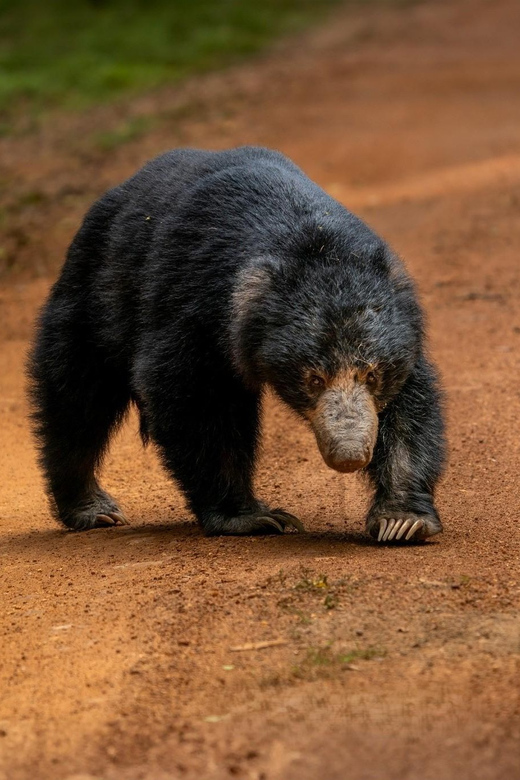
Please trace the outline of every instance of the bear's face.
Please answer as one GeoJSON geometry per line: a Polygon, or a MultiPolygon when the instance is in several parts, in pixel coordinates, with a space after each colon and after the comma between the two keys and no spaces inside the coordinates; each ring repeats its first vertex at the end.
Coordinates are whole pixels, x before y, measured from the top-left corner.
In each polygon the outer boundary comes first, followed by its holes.
{"type": "Polygon", "coordinates": [[[378,415],[396,396],[408,377],[418,357],[422,336],[421,316],[411,283],[400,267],[375,268],[368,261],[354,265],[321,262],[299,267],[296,274],[286,268],[282,271],[268,264],[254,267],[254,273],[246,279],[249,286],[239,288],[242,309],[235,341],[235,360],[245,377],[253,383],[268,382],[283,401],[310,423],[325,463],[341,472],[350,472],[365,467],[371,460],[378,433],[378,415]]]}
{"type": "Polygon", "coordinates": [[[258,359],[264,380],[270,384],[282,400],[309,422],[315,435],[319,449],[328,466],[340,472],[350,472],[366,467],[371,460],[378,433],[378,416],[399,391],[414,364],[415,348],[397,350],[382,352],[371,348],[368,338],[352,338],[354,328],[344,330],[344,325],[325,329],[318,337],[301,327],[307,318],[298,318],[296,311],[292,324],[266,337],[258,353],[258,359]]]}
{"type": "Polygon", "coordinates": [[[332,377],[315,371],[309,372],[306,377],[307,393],[312,399],[311,406],[302,411],[313,430],[322,456],[329,467],[341,472],[352,472],[367,466],[371,459],[377,438],[378,428],[378,412],[380,407],[375,394],[377,388],[378,378],[375,371],[350,367],[339,372],[332,377]]]}

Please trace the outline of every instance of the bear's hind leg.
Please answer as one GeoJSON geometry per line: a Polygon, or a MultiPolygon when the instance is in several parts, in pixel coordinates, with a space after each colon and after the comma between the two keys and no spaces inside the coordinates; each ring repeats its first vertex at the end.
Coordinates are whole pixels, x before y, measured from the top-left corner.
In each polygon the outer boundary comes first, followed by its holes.
{"type": "Polygon", "coordinates": [[[36,434],[39,440],[40,458],[50,497],[58,519],[71,530],[86,530],[91,528],[122,524],[127,522],[117,503],[97,484],[96,473],[108,445],[110,435],[122,420],[130,400],[127,383],[98,350],[78,329],[77,322],[64,322],[59,310],[51,302],[43,318],[29,368],[36,434]]]}

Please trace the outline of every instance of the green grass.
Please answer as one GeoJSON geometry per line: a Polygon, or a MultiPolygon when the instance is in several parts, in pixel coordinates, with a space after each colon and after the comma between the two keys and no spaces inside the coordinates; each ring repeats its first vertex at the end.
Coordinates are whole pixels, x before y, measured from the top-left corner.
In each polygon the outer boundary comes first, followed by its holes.
{"type": "Polygon", "coordinates": [[[358,671],[358,667],[353,666],[353,662],[364,661],[383,660],[387,654],[386,649],[372,646],[364,648],[355,649],[346,654],[333,651],[329,644],[317,647],[308,647],[299,662],[284,670],[272,670],[259,679],[259,688],[266,689],[293,684],[304,681],[311,682],[336,678],[343,672],[347,670],[358,671]]]}
{"type": "Polygon", "coordinates": [[[3,120],[22,110],[33,116],[52,108],[81,109],[91,104],[110,100],[124,93],[138,92],[180,79],[188,75],[217,68],[258,51],[277,36],[298,30],[313,21],[320,21],[338,0],[0,0],[0,116],[3,120]]]}
{"type": "Polygon", "coordinates": [[[341,671],[350,667],[355,661],[366,661],[385,658],[386,650],[382,648],[370,647],[353,650],[347,654],[333,652],[329,645],[319,647],[308,647],[305,656],[300,663],[292,667],[292,676],[297,679],[305,679],[310,680],[314,679],[334,677],[341,671]]]}
{"type": "Polygon", "coordinates": [[[101,131],[95,134],[91,139],[95,147],[101,151],[109,152],[120,146],[120,145],[139,138],[148,130],[153,126],[153,117],[141,116],[128,119],[112,130],[101,131]]]}

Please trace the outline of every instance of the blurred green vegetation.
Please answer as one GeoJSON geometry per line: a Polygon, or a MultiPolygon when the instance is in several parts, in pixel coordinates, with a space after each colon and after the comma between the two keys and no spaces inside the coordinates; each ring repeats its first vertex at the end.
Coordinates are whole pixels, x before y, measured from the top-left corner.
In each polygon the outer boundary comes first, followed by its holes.
{"type": "Polygon", "coordinates": [[[93,103],[109,100],[125,92],[140,91],[196,73],[225,65],[257,51],[279,35],[295,31],[313,21],[318,21],[340,0],[0,0],[0,114],[5,119],[21,108],[34,115],[51,108],[81,109],[93,103]]]}

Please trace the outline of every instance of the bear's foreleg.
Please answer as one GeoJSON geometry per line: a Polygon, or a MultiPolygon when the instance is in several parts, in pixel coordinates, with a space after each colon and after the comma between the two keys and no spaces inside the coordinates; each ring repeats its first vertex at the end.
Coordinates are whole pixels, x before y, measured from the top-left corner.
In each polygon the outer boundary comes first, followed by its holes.
{"type": "Polygon", "coordinates": [[[159,446],[164,464],[184,491],[191,509],[197,517],[206,535],[242,535],[283,533],[288,525],[304,530],[298,519],[280,509],[271,509],[255,498],[253,487],[253,477],[257,452],[260,400],[258,394],[245,389],[239,381],[230,377],[216,377],[208,383],[206,374],[205,381],[193,376],[188,380],[185,375],[181,378],[151,382],[146,393],[146,404],[151,436],[159,446]],[[190,393],[176,392],[160,395],[163,387],[181,389],[189,387],[190,393]]]}
{"type": "Polygon", "coordinates": [[[434,505],[434,488],[441,474],[444,458],[443,422],[440,398],[435,371],[422,355],[412,373],[398,395],[380,416],[378,439],[372,460],[367,471],[375,487],[374,500],[366,521],[366,531],[380,542],[413,541],[424,539],[442,531],[442,525],[434,505]]]}

